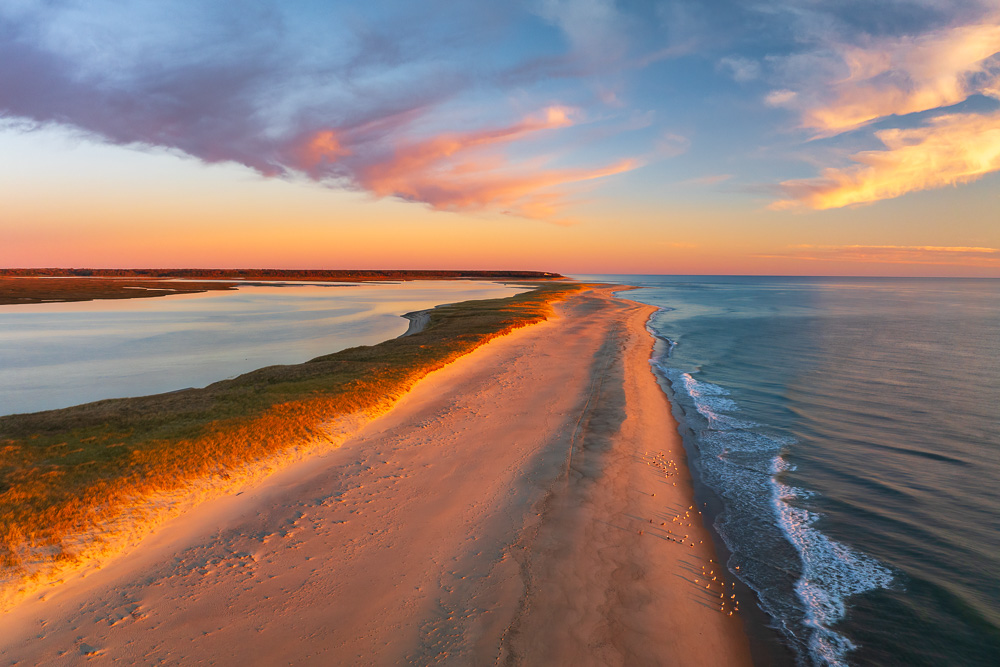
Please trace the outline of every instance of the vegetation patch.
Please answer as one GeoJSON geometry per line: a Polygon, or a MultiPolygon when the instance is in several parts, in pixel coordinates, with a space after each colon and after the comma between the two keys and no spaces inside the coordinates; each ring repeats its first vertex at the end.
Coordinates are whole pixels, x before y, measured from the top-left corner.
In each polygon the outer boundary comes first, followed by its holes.
{"type": "Polygon", "coordinates": [[[266,367],[207,387],[144,397],[107,400],[60,410],[0,417],[0,580],[28,571],[28,566],[41,560],[72,561],[75,557],[70,540],[108,524],[154,493],[180,491],[194,480],[228,475],[248,464],[278,455],[294,446],[323,437],[323,426],[336,418],[361,412],[375,415],[387,409],[419,379],[496,337],[548,318],[552,304],[585,287],[579,284],[551,282],[534,284],[535,290],[506,298],[465,302],[434,309],[424,331],[376,345],[352,348],[295,365],[266,367]]]}
{"type": "Polygon", "coordinates": [[[169,282],[153,279],[97,278],[11,277],[0,274],[0,305],[14,305],[36,303],[86,301],[98,299],[117,299],[146,298],[206,292],[212,290],[235,290],[238,283],[208,282],[169,282]]]}

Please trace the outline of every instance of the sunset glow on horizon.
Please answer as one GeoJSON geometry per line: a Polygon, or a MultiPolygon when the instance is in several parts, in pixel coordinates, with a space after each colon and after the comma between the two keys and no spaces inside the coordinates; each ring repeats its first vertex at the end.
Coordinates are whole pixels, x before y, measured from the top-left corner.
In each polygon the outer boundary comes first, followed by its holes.
{"type": "Polygon", "coordinates": [[[13,1],[0,8],[0,267],[106,267],[530,269],[565,273],[1000,276],[1000,8],[994,0],[901,0],[870,6],[844,1],[802,3],[713,1],[532,0],[491,6],[461,1],[348,3],[208,2],[13,1]]]}

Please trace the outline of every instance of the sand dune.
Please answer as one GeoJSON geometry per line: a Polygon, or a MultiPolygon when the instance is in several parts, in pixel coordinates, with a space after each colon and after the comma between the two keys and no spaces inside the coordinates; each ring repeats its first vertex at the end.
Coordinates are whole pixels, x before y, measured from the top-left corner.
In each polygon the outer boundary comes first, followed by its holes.
{"type": "Polygon", "coordinates": [[[608,289],[595,289],[559,305],[559,317],[494,341],[424,380],[388,414],[365,425],[339,449],[293,465],[258,486],[206,504],[174,520],[134,551],[100,570],[26,602],[0,620],[0,658],[10,664],[140,663],[313,664],[739,665],[750,661],[739,615],[719,612],[720,587],[699,578],[715,557],[692,506],[690,485],[676,428],[648,365],[651,341],[643,326],[652,308],[613,298],[608,289]],[[670,538],[687,534],[684,544],[670,538]]]}

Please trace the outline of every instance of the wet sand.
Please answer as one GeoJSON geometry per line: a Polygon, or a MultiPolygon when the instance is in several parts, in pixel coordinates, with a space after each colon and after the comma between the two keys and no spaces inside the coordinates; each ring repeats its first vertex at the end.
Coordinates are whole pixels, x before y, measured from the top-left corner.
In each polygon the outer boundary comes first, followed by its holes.
{"type": "Polygon", "coordinates": [[[124,663],[401,664],[739,665],[751,662],[739,615],[719,611],[721,585],[704,578],[715,556],[695,511],[681,444],[666,400],[648,367],[652,340],[643,326],[653,308],[611,297],[611,289],[595,289],[558,306],[559,317],[499,339],[426,378],[389,413],[363,426],[337,450],[289,466],[259,485],[207,503],[175,519],[133,551],[83,579],[72,580],[0,617],[0,662],[30,664],[124,663]]]}

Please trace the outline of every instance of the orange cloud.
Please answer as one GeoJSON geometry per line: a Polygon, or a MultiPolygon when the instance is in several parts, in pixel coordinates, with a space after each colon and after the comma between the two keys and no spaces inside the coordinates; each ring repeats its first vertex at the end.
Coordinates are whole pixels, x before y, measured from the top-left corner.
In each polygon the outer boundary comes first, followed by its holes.
{"type": "Polygon", "coordinates": [[[393,181],[391,189],[381,190],[373,186],[373,191],[425,202],[439,210],[461,211],[499,209],[505,213],[522,217],[557,221],[555,217],[564,204],[565,194],[552,189],[562,186],[601,178],[629,171],[640,165],[636,160],[623,160],[609,166],[592,169],[555,169],[532,172],[520,169],[500,171],[486,167],[480,169],[465,164],[461,171],[442,173],[432,170],[424,172],[414,171],[406,174],[405,180],[393,181]]]}
{"type": "Polygon", "coordinates": [[[390,158],[366,166],[359,175],[363,185],[379,196],[394,195],[418,198],[416,183],[425,179],[429,171],[443,172],[447,171],[454,175],[479,171],[489,171],[497,165],[495,160],[492,165],[458,161],[460,157],[487,146],[512,142],[534,132],[565,127],[572,124],[568,109],[561,107],[552,107],[545,110],[544,116],[529,118],[512,126],[464,133],[446,133],[429,139],[397,146],[390,158]]]}
{"type": "Polygon", "coordinates": [[[352,127],[316,131],[292,146],[288,152],[293,167],[317,180],[352,185],[380,197],[396,197],[409,201],[426,203],[436,210],[461,211],[489,210],[517,216],[561,222],[557,217],[569,194],[564,187],[628,171],[641,165],[638,159],[620,160],[608,165],[587,169],[546,168],[546,164],[551,158],[537,157],[516,161],[507,156],[506,149],[537,134],[569,127],[574,124],[575,111],[566,107],[553,106],[510,125],[463,132],[446,132],[418,139],[408,137],[405,128],[407,120],[384,127],[370,123],[352,127]]]}
{"type": "Polygon", "coordinates": [[[775,258],[820,261],[855,262],[889,264],[906,264],[962,266],[971,267],[1000,267],[1000,249],[981,247],[905,246],[891,245],[854,245],[832,246],[800,245],[794,247],[789,253],[773,255],[754,255],[761,258],[775,258]]]}
{"type": "Polygon", "coordinates": [[[993,22],[953,27],[920,35],[874,41],[862,47],[846,46],[835,47],[838,59],[847,67],[848,75],[838,81],[824,81],[821,87],[811,90],[811,84],[800,91],[781,90],[771,93],[766,100],[770,105],[787,107],[801,111],[803,127],[814,129],[825,136],[838,134],[890,115],[902,115],[956,104],[974,93],[995,94],[1000,86],[1000,73],[989,59],[1000,51],[1000,24],[993,22]]]}
{"type": "Polygon", "coordinates": [[[303,168],[307,171],[313,171],[325,162],[331,163],[342,157],[351,155],[351,151],[342,145],[340,135],[337,131],[328,129],[316,132],[307,139],[298,151],[298,157],[303,168]]]}
{"type": "Polygon", "coordinates": [[[540,116],[530,117],[512,126],[461,133],[447,133],[419,141],[399,144],[390,155],[361,166],[357,172],[357,183],[377,196],[396,196],[408,200],[424,202],[436,209],[457,211],[494,209],[528,218],[552,219],[562,205],[563,193],[551,191],[555,187],[596,179],[631,170],[640,165],[637,160],[624,160],[596,169],[548,169],[510,162],[499,149],[532,133],[566,127],[572,124],[571,111],[562,107],[550,107],[540,116]]]}
{"type": "Polygon", "coordinates": [[[934,118],[926,127],[884,130],[874,133],[885,145],[885,150],[864,151],[851,156],[856,166],[825,169],[819,178],[786,181],[779,185],[788,197],[769,205],[772,210],[803,208],[830,209],[894,198],[909,192],[965,183],[1000,169],[1000,112],[982,115],[952,114],[934,118]]]}

